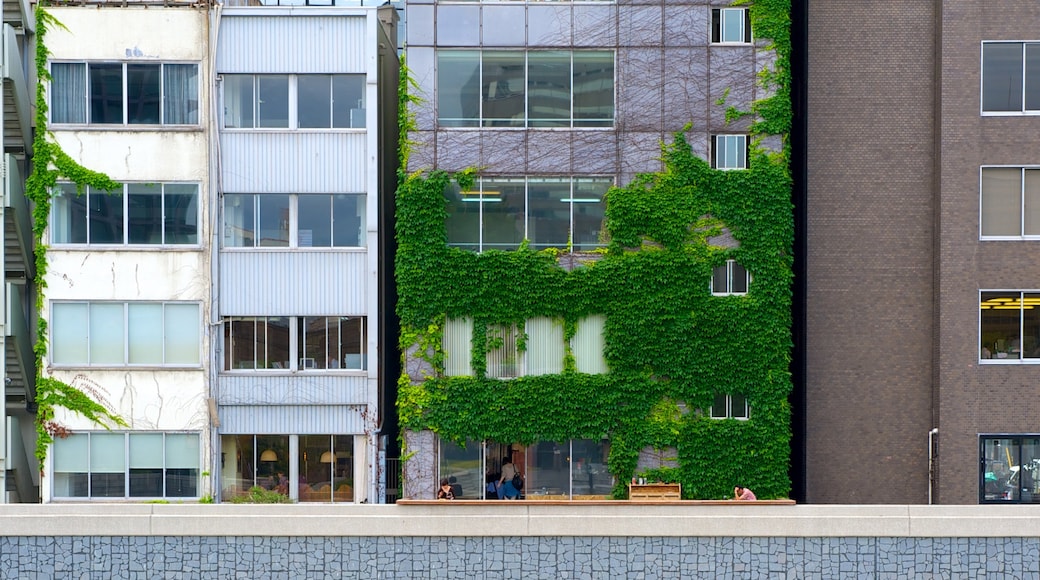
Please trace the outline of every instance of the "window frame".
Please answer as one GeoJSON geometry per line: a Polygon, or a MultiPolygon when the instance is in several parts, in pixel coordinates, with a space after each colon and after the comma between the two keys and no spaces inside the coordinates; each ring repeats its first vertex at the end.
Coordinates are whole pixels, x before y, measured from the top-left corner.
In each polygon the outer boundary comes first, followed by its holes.
{"type": "MultiPolygon", "coordinates": [[[[979,239],[985,241],[1009,241],[1036,240],[1040,239],[1040,224],[1037,228],[1037,233],[1033,234],[1026,233],[1027,210],[1027,172],[1035,172],[1038,188],[1040,188],[1040,165],[981,165],[979,176],[979,239]],[[986,170],[1019,170],[1019,201],[1018,208],[1019,218],[1018,235],[1010,234],[985,234],[983,230],[985,211],[985,176],[986,170]]],[[[1040,216],[1040,207],[1038,207],[1037,215],[1040,216]]],[[[1040,196],[1037,200],[1039,206],[1040,204],[1040,196]]]]}
{"type": "Polygon", "coordinates": [[[1037,485],[1040,481],[1040,433],[983,433],[978,435],[979,470],[978,477],[978,504],[1021,504],[1040,503],[1040,490],[1037,485]],[[1033,452],[1029,464],[1033,466],[1029,471],[1031,476],[1033,490],[1027,494],[1022,475],[1024,451],[1027,445],[1032,447],[1033,452]],[[1017,463],[1008,467],[1006,480],[994,473],[1006,463],[1017,463]],[[987,445],[993,441],[994,454],[987,453],[987,445]],[[1001,454],[1000,449],[1003,441],[1007,441],[1008,445],[1001,454]],[[993,474],[993,478],[987,478],[987,474],[993,474]]]}
{"type": "Polygon", "coordinates": [[[53,65],[83,65],[83,101],[85,121],[54,121],[56,106],[57,91],[53,74],[48,85],[48,103],[49,107],[48,122],[50,126],[61,127],[75,127],[88,126],[92,129],[103,129],[109,127],[125,128],[170,127],[201,127],[201,93],[202,87],[200,62],[174,60],[168,61],[86,60],[73,60],[55,59],[48,62],[48,72],[53,73],[53,65]],[[131,123],[129,115],[128,66],[157,65],[159,69],[159,92],[158,97],[159,123],[131,123]],[[121,75],[122,123],[105,123],[92,121],[91,65],[98,66],[121,65],[121,75]],[[195,70],[194,122],[182,123],[166,122],[171,113],[168,109],[170,102],[166,85],[165,66],[193,66],[195,70]]]}
{"type": "Polygon", "coordinates": [[[479,253],[494,249],[509,251],[517,250],[526,239],[531,247],[537,249],[570,247],[574,251],[588,251],[607,247],[602,239],[606,208],[606,196],[615,185],[615,178],[611,176],[582,175],[565,177],[533,176],[512,177],[504,176],[483,176],[476,179],[471,190],[461,191],[454,185],[446,189],[449,215],[446,222],[449,237],[447,246],[470,250],[479,253]],[[538,209],[532,206],[532,188],[550,188],[553,183],[560,184],[567,183],[568,192],[559,200],[568,204],[567,242],[555,244],[530,239],[538,209]],[[516,232],[517,239],[511,243],[493,245],[485,239],[485,215],[489,203],[500,203],[503,199],[501,186],[511,182],[523,185],[523,215],[519,216],[522,232],[516,232]],[[465,207],[463,202],[474,202],[477,215],[477,231],[476,242],[462,241],[452,241],[452,218],[464,212],[454,210],[456,201],[451,197],[459,195],[459,209],[465,207]],[[587,230],[578,224],[589,220],[576,219],[581,213],[581,204],[592,204],[600,212],[586,216],[593,220],[598,218],[601,228],[596,232],[597,242],[574,242],[575,234],[587,230]],[[583,186],[593,189],[602,188],[602,193],[589,195],[600,195],[598,202],[590,197],[580,197],[579,188],[583,186]],[[499,186],[499,189],[484,189],[489,186],[499,186]]]}
{"type": "MultiPolygon", "coordinates": [[[[56,249],[95,248],[103,247],[107,249],[130,248],[136,250],[157,248],[196,249],[202,247],[202,207],[201,182],[171,181],[169,182],[122,182],[120,192],[108,192],[97,190],[89,186],[84,186],[83,192],[75,194],[77,198],[81,197],[85,198],[84,204],[88,208],[83,216],[86,222],[84,233],[87,241],[79,242],[56,241],[58,231],[65,231],[58,227],[59,212],[64,208],[59,199],[73,192],[76,188],[75,184],[67,182],[60,182],[55,185],[55,190],[61,190],[61,194],[55,194],[49,218],[49,243],[56,249]],[[160,233],[161,239],[160,243],[130,242],[133,217],[130,204],[130,195],[142,195],[130,193],[132,186],[160,186],[160,233]],[[172,237],[168,221],[167,202],[168,197],[176,195],[189,195],[184,193],[167,192],[167,186],[194,186],[195,224],[195,241],[182,243],[166,241],[168,236],[172,237]],[[122,242],[91,242],[91,213],[90,206],[91,196],[121,196],[122,220],[122,242]]],[[[74,227],[71,215],[67,228],[74,227]]]]}
{"type": "MultiPolygon", "coordinates": [[[[980,115],[985,116],[1029,116],[1040,115],[1040,81],[1031,81],[1037,83],[1035,96],[1032,100],[1036,103],[1037,108],[1028,109],[1029,101],[1028,84],[1032,75],[1028,75],[1029,67],[1027,60],[1028,48],[1031,46],[1035,47],[1036,59],[1040,60],[1040,40],[983,40],[980,46],[980,115]],[[1022,60],[1021,79],[1021,105],[1019,110],[987,110],[985,101],[986,75],[985,66],[986,56],[985,52],[987,45],[1013,45],[1015,44],[1021,45],[1022,49],[1021,56],[1022,60]]],[[[1040,62],[1037,62],[1035,66],[1040,73],[1040,62]]]]}
{"type": "Polygon", "coordinates": [[[754,40],[750,17],[750,11],[746,8],[721,7],[711,9],[710,36],[712,45],[744,46],[752,44],[754,40]],[[724,40],[723,37],[726,31],[726,24],[737,12],[741,13],[738,18],[741,26],[741,40],[724,40]]]}
{"type": "MultiPolygon", "coordinates": [[[[575,49],[477,48],[443,48],[435,51],[435,122],[438,130],[497,128],[526,129],[531,128],[564,128],[578,130],[611,130],[616,127],[618,100],[617,75],[617,51],[612,49],[575,49]],[[565,118],[536,117],[532,122],[531,105],[531,87],[532,83],[530,53],[565,53],[569,53],[569,116],[565,118]],[[485,75],[485,53],[493,53],[497,56],[512,53],[523,54],[523,104],[522,119],[485,116],[486,102],[495,98],[484,93],[485,75]],[[475,98],[477,105],[476,117],[445,117],[441,116],[442,103],[441,55],[468,53],[477,53],[477,94],[475,98]],[[609,118],[583,117],[577,114],[576,96],[583,94],[575,92],[575,54],[610,54],[611,60],[611,97],[609,118]]],[[[459,98],[474,96],[460,91],[459,98]]],[[[509,98],[511,91],[501,98],[509,98]]]]}
{"type": "Polygon", "coordinates": [[[87,456],[83,458],[88,468],[85,472],[73,471],[58,471],[59,456],[63,453],[55,447],[63,444],[67,439],[57,440],[53,443],[51,453],[54,458],[51,469],[50,490],[52,499],[59,502],[70,501],[112,501],[113,499],[138,502],[150,499],[159,499],[196,500],[202,496],[203,449],[201,432],[189,431],[86,431],[73,433],[70,437],[86,437],[87,456]],[[91,438],[98,435],[108,437],[123,435],[123,492],[121,496],[92,494],[93,480],[92,475],[102,473],[119,473],[114,471],[97,471],[91,466],[93,450],[91,438]],[[133,457],[131,447],[131,440],[134,436],[162,435],[163,443],[162,467],[149,469],[161,469],[162,495],[134,495],[131,488],[133,479],[131,470],[143,468],[133,466],[133,457]],[[197,448],[197,461],[195,467],[182,468],[170,467],[171,459],[167,439],[169,435],[180,436],[195,436],[197,448]],[[169,474],[172,469],[194,469],[195,495],[170,495],[170,479],[177,476],[169,474]],[[87,495],[59,495],[56,488],[60,478],[58,473],[81,474],[86,476],[87,495]]]}
{"type": "Polygon", "coordinates": [[[713,169],[723,171],[746,170],[748,167],[748,161],[750,153],[750,147],[748,135],[744,134],[713,134],[711,140],[710,162],[713,169]],[[729,153],[730,147],[727,143],[732,140],[737,140],[736,149],[740,151],[739,158],[735,160],[738,164],[730,165],[729,153]]]}
{"type": "Polygon", "coordinates": [[[312,132],[360,132],[366,130],[368,109],[368,82],[366,73],[222,73],[220,88],[221,107],[220,130],[233,132],[246,131],[266,131],[270,132],[289,131],[312,132]],[[300,126],[300,79],[304,78],[329,77],[329,126],[306,127],[300,126]],[[275,78],[285,78],[287,86],[286,125],[269,125],[261,126],[261,114],[260,81],[262,77],[275,78]],[[247,126],[228,125],[229,77],[251,78],[251,124],[247,126]],[[347,111],[348,126],[336,126],[335,91],[335,81],[337,77],[351,77],[360,81],[361,108],[349,107],[347,111]],[[360,120],[359,124],[355,124],[355,119],[360,120]],[[361,111],[356,116],[354,111],[361,111]]]}
{"type": "MultiPolygon", "coordinates": [[[[368,374],[369,328],[368,316],[363,315],[323,316],[225,316],[221,322],[221,339],[224,355],[220,372],[230,374],[246,374],[327,373],[368,374]],[[317,363],[317,358],[307,356],[306,345],[306,333],[302,328],[305,320],[326,318],[326,326],[333,318],[339,322],[340,333],[338,337],[339,353],[335,358],[337,366],[333,366],[328,357],[330,345],[326,344],[326,360],[323,367],[317,363]],[[268,329],[268,320],[285,319],[288,334],[287,349],[288,360],[271,359],[270,349],[265,350],[261,359],[258,347],[260,340],[255,334],[256,325],[262,322],[268,329]],[[227,342],[234,331],[235,322],[252,324],[254,329],[252,366],[239,366],[248,361],[237,360],[233,351],[235,347],[227,342]],[[360,352],[346,352],[343,331],[343,322],[360,319],[360,332],[357,338],[360,352]],[[348,357],[360,364],[348,366],[348,357]]],[[[267,333],[262,344],[268,345],[267,333]]]]}
{"type": "Polygon", "coordinates": [[[1026,364],[1040,364],[1040,341],[1026,334],[1026,326],[1040,328],[1040,315],[1035,321],[1027,321],[1026,311],[1037,308],[1040,314],[1040,290],[981,289],[978,294],[980,308],[979,312],[977,341],[978,361],[981,365],[1026,364]],[[1000,330],[993,330],[994,325],[984,327],[984,312],[988,310],[1017,310],[1007,306],[1017,306],[1018,315],[1017,330],[1017,337],[1003,333],[1005,338],[989,340],[995,334],[1001,334],[1000,330]],[[986,299],[986,294],[995,295],[986,299]],[[1032,355],[1026,356],[1028,350],[1032,355]],[[1027,337],[1034,341],[1028,342],[1027,337]],[[1017,295],[1017,299],[1012,296],[1017,295]]]}
{"type": "Polygon", "coordinates": [[[752,280],[751,271],[732,258],[728,258],[725,263],[726,271],[725,291],[716,291],[715,276],[717,269],[722,266],[713,266],[711,279],[709,282],[709,290],[713,296],[744,296],[749,293],[752,280]],[[733,290],[733,283],[735,267],[739,267],[744,270],[745,276],[745,292],[738,292],[733,290]]]}
{"type": "Polygon", "coordinates": [[[248,193],[226,192],[221,196],[221,236],[220,247],[222,251],[254,251],[259,250],[272,251],[287,250],[348,251],[367,250],[368,204],[367,193],[248,193]],[[329,205],[329,234],[331,245],[313,245],[312,235],[312,245],[301,245],[300,229],[300,199],[327,197],[329,205]],[[259,234],[262,230],[261,198],[275,196],[288,196],[287,234],[288,240],[285,245],[262,245],[263,240],[259,234]],[[228,241],[233,238],[229,235],[229,228],[234,227],[228,222],[229,212],[226,204],[234,199],[251,197],[252,238],[254,243],[230,245],[228,241]],[[341,220],[346,221],[356,217],[358,221],[358,245],[337,245],[336,210],[337,197],[354,197],[356,216],[339,216],[341,220]]]}
{"type": "MultiPolygon", "coordinates": [[[[62,300],[49,300],[48,311],[50,350],[48,363],[55,368],[106,368],[133,369],[137,368],[190,369],[200,369],[203,365],[202,305],[200,301],[157,301],[153,300],[131,301],[85,300],[62,300]],[[95,323],[91,319],[91,313],[95,307],[107,306],[122,306],[122,362],[91,362],[91,329],[95,323]],[[132,363],[131,345],[139,342],[130,339],[133,325],[130,316],[134,305],[158,305],[162,306],[160,336],[163,362],[132,363]],[[197,322],[195,339],[196,343],[196,361],[192,363],[165,362],[171,351],[169,336],[174,331],[167,328],[167,307],[191,305],[196,307],[197,322]],[[85,305],[86,309],[86,327],[82,329],[84,333],[86,361],[56,361],[57,354],[62,351],[61,345],[68,339],[56,337],[56,332],[64,323],[55,319],[55,306],[85,305]]],[[[96,321],[96,324],[105,324],[105,321],[96,321]]]]}
{"type": "Polygon", "coordinates": [[[750,405],[747,396],[737,393],[715,393],[715,398],[725,397],[725,414],[716,414],[716,407],[715,400],[709,408],[708,416],[712,419],[720,420],[731,419],[742,421],[748,421],[750,418],[750,405]],[[743,401],[743,412],[739,415],[733,410],[734,397],[739,396],[743,401]]]}

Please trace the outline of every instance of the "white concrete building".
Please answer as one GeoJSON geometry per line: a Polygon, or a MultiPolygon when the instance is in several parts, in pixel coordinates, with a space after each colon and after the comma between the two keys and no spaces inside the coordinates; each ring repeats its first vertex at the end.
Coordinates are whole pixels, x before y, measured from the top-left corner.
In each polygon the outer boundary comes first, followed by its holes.
{"type": "Polygon", "coordinates": [[[73,183],[59,183],[47,236],[49,269],[43,315],[49,322],[50,349],[43,363],[45,373],[89,393],[126,421],[128,428],[109,430],[59,408],[57,419],[73,431],[67,438],[57,438],[47,460],[41,493],[45,501],[195,499],[213,494],[208,471],[213,416],[209,402],[211,288],[210,165],[210,29],[208,9],[188,5],[122,7],[103,5],[47,8],[65,28],[55,27],[45,38],[50,51],[49,127],[63,150],[83,166],[104,173],[124,185],[113,193],[88,189],[78,194],[73,183]]]}

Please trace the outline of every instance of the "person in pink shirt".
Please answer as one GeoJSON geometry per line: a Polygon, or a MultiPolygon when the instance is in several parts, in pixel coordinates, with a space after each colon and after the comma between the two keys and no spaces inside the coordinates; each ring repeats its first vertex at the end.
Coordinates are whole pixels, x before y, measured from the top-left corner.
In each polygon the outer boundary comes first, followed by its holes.
{"type": "Polygon", "coordinates": [[[734,488],[735,500],[752,501],[757,500],[755,494],[749,489],[745,487],[741,486],[737,486],[734,488]]]}

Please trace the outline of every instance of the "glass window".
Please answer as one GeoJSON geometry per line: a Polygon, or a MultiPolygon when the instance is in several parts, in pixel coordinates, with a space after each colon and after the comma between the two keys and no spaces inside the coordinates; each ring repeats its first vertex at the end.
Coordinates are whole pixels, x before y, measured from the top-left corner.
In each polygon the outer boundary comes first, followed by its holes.
{"type": "Polygon", "coordinates": [[[113,192],[107,192],[87,187],[81,196],[73,184],[61,183],[56,185],[57,190],[52,208],[51,227],[51,241],[55,244],[174,245],[198,245],[198,184],[130,183],[113,192]]]}
{"type": "Polygon", "coordinates": [[[518,350],[518,329],[513,325],[490,325],[487,331],[487,352],[486,356],[487,376],[495,378],[511,378],[520,376],[524,374],[523,362],[523,353],[518,350]]]}
{"type": "Polygon", "coordinates": [[[545,317],[539,317],[528,320],[525,325],[525,330],[528,335],[527,348],[525,355],[527,365],[526,374],[531,375],[555,374],[563,372],[563,361],[565,356],[563,326],[562,322],[545,317]]]}
{"type": "Polygon", "coordinates": [[[1034,112],[1040,110],[1040,43],[1004,42],[987,42],[982,45],[982,112],[1007,113],[1034,112]]]}
{"type": "Polygon", "coordinates": [[[263,128],[289,128],[289,75],[258,75],[257,80],[257,102],[255,107],[257,120],[256,126],[263,128]]]}
{"type": "Polygon", "coordinates": [[[299,446],[298,468],[300,475],[299,482],[299,502],[347,503],[354,501],[353,455],[353,437],[344,435],[299,435],[299,446]]]}
{"type": "Polygon", "coordinates": [[[298,127],[303,128],[331,128],[332,108],[331,75],[302,75],[297,78],[297,109],[298,127]]]}
{"type": "Polygon", "coordinates": [[[445,50],[437,52],[437,96],[438,118],[440,125],[447,127],[474,127],[479,125],[481,97],[481,76],[480,51],[445,50]]]}
{"type": "Polygon", "coordinates": [[[366,241],[366,195],[360,194],[224,194],[224,247],[363,247],[366,241]],[[295,231],[289,226],[295,222],[295,231]]]}
{"type": "Polygon", "coordinates": [[[985,436],[980,436],[980,503],[1036,503],[1040,501],[1040,435],[1013,435],[985,436]]]}
{"type": "Polygon", "coordinates": [[[594,374],[602,374],[608,371],[604,355],[605,342],[604,337],[605,319],[604,315],[591,315],[578,321],[575,335],[572,340],[572,349],[575,359],[576,370],[583,373],[594,374]]]}
{"type": "Polygon", "coordinates": [[[365,75],[332,75],[332,82],[332,126],[336,128],[366,128],[366,108],[365,75]]]}
{"type": "Polygon", "coordinates": [[[55,123],[128,124],[198,124],[198,64],[136,63],[52,63],[52,108],[51,119],[55,123]]]}
{"type": "Polygon", "coordinates": [[[481,96],[483,113],[482,117],[484,126],[524,126],[525,94],[525,53],[520,51],[485,51],[482,56],[481,96]]]}
{"type": "Polygon", "coordinates": [[[277,370],[300,371],[337,369],[352,370],[367,370],[367,346],[366,319],[362,317],[229,317],[224,322],[225,370],[277,370]],[[297,347],[294,355],[290,357],[290,346],[294,341],[297,347]]]}
{"type": "Polygon", "coordinates": [[[713,152],[712,159],[713,167],[720,169],[745,169],[747,166],[747,137],[744,135],[715,135],[713,141],[713,152]]]}
{"type": "Polygon", "coordinates": [[[229,74],[223,76],[224,106],[224,124],[226,128],[255,128],[254,107],[255,78],[251,75],[229,74]]]}
{"type": "Polygon", "coordinates": [[[438,122],[443,127],[503,126],[558,127],[611,127],[614,121],[614,53],[609,51],[495,51],[451,50],[437,51],[437,94],[438,122]]]}
{"type": "Polygon", "coordinates": [[[1024,237],[1040,235],[1040,168],[983,167],[981,174],[981,222],[980,229],[982,237],[1024,237]]]}
{"type": "Polygon", "coordinates": [[[511,250],[518,249],[526,236],[532,247],[538,249],[553,247],[586,250],[602,247],[605,243],[601,238],[605,217],[605,195],[613,181],[606,178],[489,178],[478,179],[472,191],[462,191],[456,186],[448,186],[445,191],[448,215],[446,223],[448,245],[474,251],[495,249],[511,250]]]}
{"type": "Polygon", "coordinates": [[[723,419],[727,418],[742,419],[749,419],[749,409],[746,397],[741,394],[734,394],[716,393],[710,411],[710,416],[713,418],[723,419]]]}
{"type": "Polygon", "coordinates": [[[982,291],[981,295],[980,308],[980,359],[989,362],[999,361],[1006,362],[1016,361],[1040,362],[1040,293],[1008,291],[982,291]]]}
{"type": "Polygon", "coordinates": [[[495,498],[495,494],[486,492],[487,486],[494,478],[485,474],[481,467],[481,446],[479,442],[467,441],[461,445],[450,441],[440,440],[439,465],[439,472],[438,481],[447,479],[452,488],[455,499],[483,499],[487,497],[495,498]]]}
{"type": "Polygon", "coordinates": [[[199,316],[199,305],[195,303],[123,302],[53,302],[51,306],[50,330],[52,343],[51,362],[57,365],[78,365],[119,366],[141,364],[148,365],[197,366],[200,362],[201,322],[199,316]]]}
{"type": "Polygon", "coordinates": [[[198,433],[127,432],[88,432],[74,434],[64,438],[56,438],[53,445],[55,475],[53,493],[55,498],[131,498],[198,497],[199,468],[201,459],[198,433]]]}
{"type": "Polygon", "coordinates": [[[746,269],[734,260],[727,260],[725,264],[714,267],[713,272],[711,286],[711,291],[713,295],[739,295],[747,293],[750,280],[750,275],[746,269]]]}
{"type": "Polygon", "coordinates": [[[712,9],[712,43],[751,43],[750,15],[748,10],[741,8],[712,9]]]}
{"type": "Polygon", "coordinates": [[[473,376],[471,362],[471,347],[473,335],[473,320],[469,318],[448,318],[445,323],[442,347],[445,355],[445,375],[450,376],[473,376]]]}

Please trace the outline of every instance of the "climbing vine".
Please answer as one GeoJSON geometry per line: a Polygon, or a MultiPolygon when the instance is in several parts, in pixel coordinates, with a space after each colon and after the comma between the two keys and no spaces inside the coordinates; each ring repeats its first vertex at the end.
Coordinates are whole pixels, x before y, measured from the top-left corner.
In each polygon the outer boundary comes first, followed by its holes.
{"type": "MultiPolygon", "coordinates": [[[[63,151],[47,128],[46,83],[52,80],[46,64],[50,53],[43,41],[51,26],[63,27],[41,4],[35,7],[35,62],[37,81],[35,89],[35,133],[33,141],[32,171],[26,182],[26,196],[33,204],[33,246],[35,269],[34,287],[36,312],[43,313],[47,266],[47,247],[43,242],[43,235],[47,227],[54,187],[59,177],[75,183],[81,195],[86,186],[105,191],[117,189],[120,185],[104,174],[82,167],[63,151]]],[[[55,436],[66,436],[69,431],[55,420],[55,408],[62,407],[103,425],[113,424],[125,427],[126,422],[82,390],[43,373],[42,362],[47,353],[47,321],[40,315],[37,320],[37,332],[34,346],[36,421],[37,439],[35,453],[42,469],[49,446],[55,436]]]]}
{"type": "MultiPolygon", "coordinates": [[[[664,169],[608,191],[605,229],[610,243],[600,258],[570,271],[559,264],[560,250],[534,251],[525,244],[515,251],[470,252],[447,246],[445,189],[455,179],[464,190],[472,181],[473,173],[451,174],[441,171],[407,174],[407,154],[402,158],[396,202],[396,274],[406,371],[398,382],[399,421],[403,430],[430,430],[447,439],[522,443],[609,438],[609,468],[617,482],[614,497],[623,497],[642,449],[672,450],[676,464],[644,473],[653,479],[682,482],[684,498],[728,498],[735,484],[751,486],[761,498],[786,497],[789,491],[791,300],[793,224],[787,142],[779,152],[765,151],[756,140],[745,171],[718,171],[693,153],[685,137],[687,127],[662,148],[664,169]],[[604,315],[604,355],[610,370],[604,374],[580,374],[568,348],[562,373],[501,380],[486,377],[485,353],[498,345],[488,328],[516,326],[538,316],[561,321],[567,338],[574,336],[579,320],[592,315],[604,315]],[[472,377],[445,376],[439,340],[446,317],[473,319],[472,377]],[[713,269],[733,258],[753,275],[747,295],[713,296],[710,290],[713,269]],[[708,411],[719,393],[746,395],[750,408],[750,419],[710,419],[708,411]],[[424,358],[432,369],[421,381],[407,375],[408,356],[424,358]],[[738,244],[717,242],[730,235],[738,244]]],[[[772,93],[745,112],[727,110],[727,119],[750,115],[753,136],[787,135],[791,125],[789,82],[789,0],[756,0],[749,9],[757,38],[770,38],[777,56],[772,68],[758,73],[758,82],[772,93]]],[[[410,86],[402,76],[402,93],[410,86]]],[[[413,127],[404,119],[402,132],[413,127]]],[[[405,107],[413,98],[401,95],[405,107]]]]}

